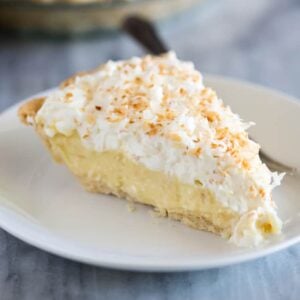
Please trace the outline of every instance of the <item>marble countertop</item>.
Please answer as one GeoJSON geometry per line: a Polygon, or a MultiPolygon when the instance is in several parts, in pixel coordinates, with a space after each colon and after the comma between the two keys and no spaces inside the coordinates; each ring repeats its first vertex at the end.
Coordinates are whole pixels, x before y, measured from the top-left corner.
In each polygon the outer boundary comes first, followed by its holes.
{"type": "MultiPolygon", "coordinates": [[[[22,299],[173,299],[299,299],[300,291],[300,244],[283,251],[255,261],[223,268],[204,271],[168,274],[138,273],[116,271],[85,265],[54,256],[23,243],[0,229],[0,300],[22,299]]],[[[250,1],[228,0],[212,0],[211,4],[204,9],[189,14],[188,20],[178,17],[160,25],[163,37],[182,59],[193,60],[198,68],[203,72],[236,77],[265,85],[291,94],[299,98],[300,94],[300,4],[299,0],[254,0],[250,1]]],[[[126,36],[116,34],[111,36],[93,37],[81,39],[61,40],[18,38],[6,35],[0,35],[0,111],[22,99],[39,91],[55,86],[64,78],[77,71],[90,68],[109,59],[120,59],[143,53],[135,43],[126,36]]]]}

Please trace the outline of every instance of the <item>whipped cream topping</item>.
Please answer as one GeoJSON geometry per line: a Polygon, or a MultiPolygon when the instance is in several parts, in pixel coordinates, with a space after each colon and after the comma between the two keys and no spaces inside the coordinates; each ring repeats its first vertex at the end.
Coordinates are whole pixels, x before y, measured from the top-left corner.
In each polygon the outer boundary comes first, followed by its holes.
{"type": "Polygon", "coordinates": [[[258,155],[259,145],[249,139],[245,130],[252,124],[244,122],[225,105],[212,89],[204,87],[201,74],[195,69],[192,63],[179,61],[174,53],[170,53],[157,57],[149,56],[116,62],[110,61],[89,73],[78,75],[66,81],[60,88],[49,95],[36,117],[36,123],[42,123],[46,134],[51,137],[58,133],[68,135],[77,132],[85,146],[96,151],[117,150],[124,152],[135,161],[153,170],[157,170],[178,178],[183,182],[190,184],[197,184],[209,189],[213,192],[217,200],[225,206],[241,214],[241,220],[233,226],[232,240],[238,244],[256,244],[258,239],[263,239],[263,233],[256,227],[262,217],[272,223],[272,232],[280,232],[281,223],[276,214],[274,204],[271,199],[271,190],[279,184],[283,175],[271,172],[260,160],[258,155]]]}

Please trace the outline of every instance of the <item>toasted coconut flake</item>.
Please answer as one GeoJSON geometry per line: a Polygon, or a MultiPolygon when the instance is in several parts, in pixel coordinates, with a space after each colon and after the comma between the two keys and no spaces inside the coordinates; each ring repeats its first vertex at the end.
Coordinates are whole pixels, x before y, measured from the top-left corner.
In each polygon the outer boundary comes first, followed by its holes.
{"type": "Polygon", "coordinates": [[[188,153],[194,156],[199,157],[202,153],[202,148],[200,147],[196,147],[198,148],[191,149],[188,153]]]}
{"type": "Polygon", "coordinates": [[[205,115],[209,122],[213,122],[221,120],[220,119],[220,115],[219,117],[218,113],[211,111],[207,111],[205,115]]]}
{"type": "Polygon", "coordinates": [[[248,161],[244,159],[242,162],[242,167],[247,170],[251,169],[250,168],[250,163],[248,161]]]}
{"type": "Polygon", "coordinates": [[[260,198],[264,198],[266,194],[265,190],[262,188],[259,189],[259,195],[262,197],[260,198]]]}
{"type": "Polygon", "coordinates": [[[172,132],[168,134],[168,139],[169,137],[172,141],[177,142],[181,142],[182,140],[182,138],[176,133],[172,133],[172,132]]]}

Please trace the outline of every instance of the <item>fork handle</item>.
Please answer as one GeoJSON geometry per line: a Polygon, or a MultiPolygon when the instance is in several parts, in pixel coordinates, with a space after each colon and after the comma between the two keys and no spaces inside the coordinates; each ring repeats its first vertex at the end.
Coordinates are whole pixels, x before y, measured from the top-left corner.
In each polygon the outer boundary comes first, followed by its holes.
{"type": "Polygon", "coordinates": [[[168,52],[168,49],[157,32],[154,25],[150,21],[138,16],[129,16],[123,21],[122,25],[122,29],[126,32],[152,54],[157,55],[162,54],[168,52]]]}

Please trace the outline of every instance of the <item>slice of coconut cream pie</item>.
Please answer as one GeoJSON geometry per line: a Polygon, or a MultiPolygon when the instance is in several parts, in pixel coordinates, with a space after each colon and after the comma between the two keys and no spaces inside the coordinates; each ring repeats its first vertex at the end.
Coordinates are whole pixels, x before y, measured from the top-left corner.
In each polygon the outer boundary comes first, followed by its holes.
{"type": "Polygon", "coordinates": [[[150,56],[115,62],[111,61],[88,73],[78,74],[62,83],[59,89],[52,92],[46,97],[26,103],[19,109],[19,116],[24,123],[33,125],[56,161],[64,163],[79,179],[88,191],[111,194],[141,203],[153,206],[158,212],[198,229],[213,232],[229,239],[237,245],[246,246],[257,245],[271,235],[281,232],[281,222],[276,213],[276,207],[271,198],[271,190],[278,184],[283,176],[272,172],[261,161],[258,154],[259,145],[249,139],[245,130],[249,127],[249,123],[245,123],[222,102],[213,90],[204,86],[201,74],[195,70],[193,64],[179,61],[173,52],[159,57],[150,56]]]}

